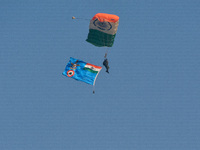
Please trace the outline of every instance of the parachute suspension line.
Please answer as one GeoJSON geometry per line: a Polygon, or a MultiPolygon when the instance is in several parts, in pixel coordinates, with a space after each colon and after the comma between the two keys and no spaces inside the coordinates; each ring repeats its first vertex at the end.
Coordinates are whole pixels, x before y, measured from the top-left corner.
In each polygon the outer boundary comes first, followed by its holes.
{"type": "MultiPolygon", "coordinates": [[[[106,49],[106,52],[104,57],[106,60],[108,52],[109,48],[108,46],[106,49]]],[[[108,41],[109,40],[107,35],[106,41],[108,41]]],[[[107,44],[104,40],[104,44],[107,45],[108,43],[107,44]]]]}
{"type": "Polygon", "coordinates": [[[95,85],[96,79],[100,71],[99,70],[94,80],[93,85],[93,95],[95,92],[95,85]]]}
{"type": "Polygon", "coordinates": [[[95,85],[93,85],[93,94],[95,94],[95,85]]]}
{"type": "Polygon", "coordinates": [[[106,52],[104,58],[107,58],[108,51],[108,47],[106,50],[106,52]]]}
{"type": "Polygon", "coordinates": [[[83,20],[89,20],[91,19],[81,18],[77,17],[79,18],[72,16],[72,19],[76,19],[80,20],[78,19],[83,20]]]}

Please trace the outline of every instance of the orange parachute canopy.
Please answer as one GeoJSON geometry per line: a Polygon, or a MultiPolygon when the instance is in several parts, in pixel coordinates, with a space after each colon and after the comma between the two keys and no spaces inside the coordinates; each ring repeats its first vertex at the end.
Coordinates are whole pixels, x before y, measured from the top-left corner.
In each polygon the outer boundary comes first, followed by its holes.
{"type": "Polygon", "coordinates": [[[101,22],[113,22],[114,23],[118,21],[119,19],[120,18],[116,15],[103,13],[98,13],[92,18],[93,20],[97,19],[101,22]]]}

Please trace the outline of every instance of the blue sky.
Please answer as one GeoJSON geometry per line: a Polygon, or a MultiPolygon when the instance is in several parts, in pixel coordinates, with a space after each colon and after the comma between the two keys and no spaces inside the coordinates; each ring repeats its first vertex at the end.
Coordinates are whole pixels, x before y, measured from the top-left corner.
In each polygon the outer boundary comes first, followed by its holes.
{"type": "Polygon", "coordinates": [[[157,0],[87,0],[59,1],[47,0],[42,1],[12,0],[0,0],[0,125],[0,150],[7,150],[84,150],[186,150],[200,149],[200,78],[200,43],[200,17],[200,2],[196,0],[167,0],[163,1],[157,0]],[[89,30],[89,21],[98,12],[115,14],[120,17],[119,26],[113,47],[109,49],[108,57],[110,68],[110,74],[106,74],[104,67],[97,78],[95,89],[96,93],[92,95],[92,86],[66,77],[62,75],[70,56],[101,67],[106,49],[93,46],[85,41],[89,30]],[[72,16],[89,19],[89,20],[71,20],[72,16]]]}

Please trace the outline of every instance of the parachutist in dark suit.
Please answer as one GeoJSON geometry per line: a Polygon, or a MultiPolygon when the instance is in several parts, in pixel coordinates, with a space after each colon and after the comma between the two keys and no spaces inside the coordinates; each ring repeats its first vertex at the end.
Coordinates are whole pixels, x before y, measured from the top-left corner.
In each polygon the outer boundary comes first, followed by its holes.
{"type": "Polygon", "coordinates": [[[108,69],[109,70],[108,62],[107,58],[106,58],[103,63],[104,67],[105,66],[107,74],[108,73],[109,73],[108,69]]]}

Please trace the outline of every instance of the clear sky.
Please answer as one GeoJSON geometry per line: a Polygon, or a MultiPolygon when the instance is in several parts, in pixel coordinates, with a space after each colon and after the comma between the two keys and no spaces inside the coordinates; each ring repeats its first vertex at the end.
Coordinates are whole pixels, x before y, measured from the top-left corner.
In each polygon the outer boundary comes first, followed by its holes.
{"type": "Polygon", "coordinates": [[[7,150],[196,150],[200,149],[200,16],[200,0],[194,0],[73,0],[0,0],[0,133],[0,150],[7,150]],[[92,94],[92,86],[66,77],[62,75],[70,56],[101,67],[106,49],[93,46],[85,41],[89,30],[89,20],[98,12],[104,13],[115,14],[120,17],[118,30],[113,47],[109,49],[108,57],[110,68],[110,74],[106,74],[104,67],[96,80],[95,94],[92,94]],[[87,20],[71,20],[72,15],[87,20]]]}

